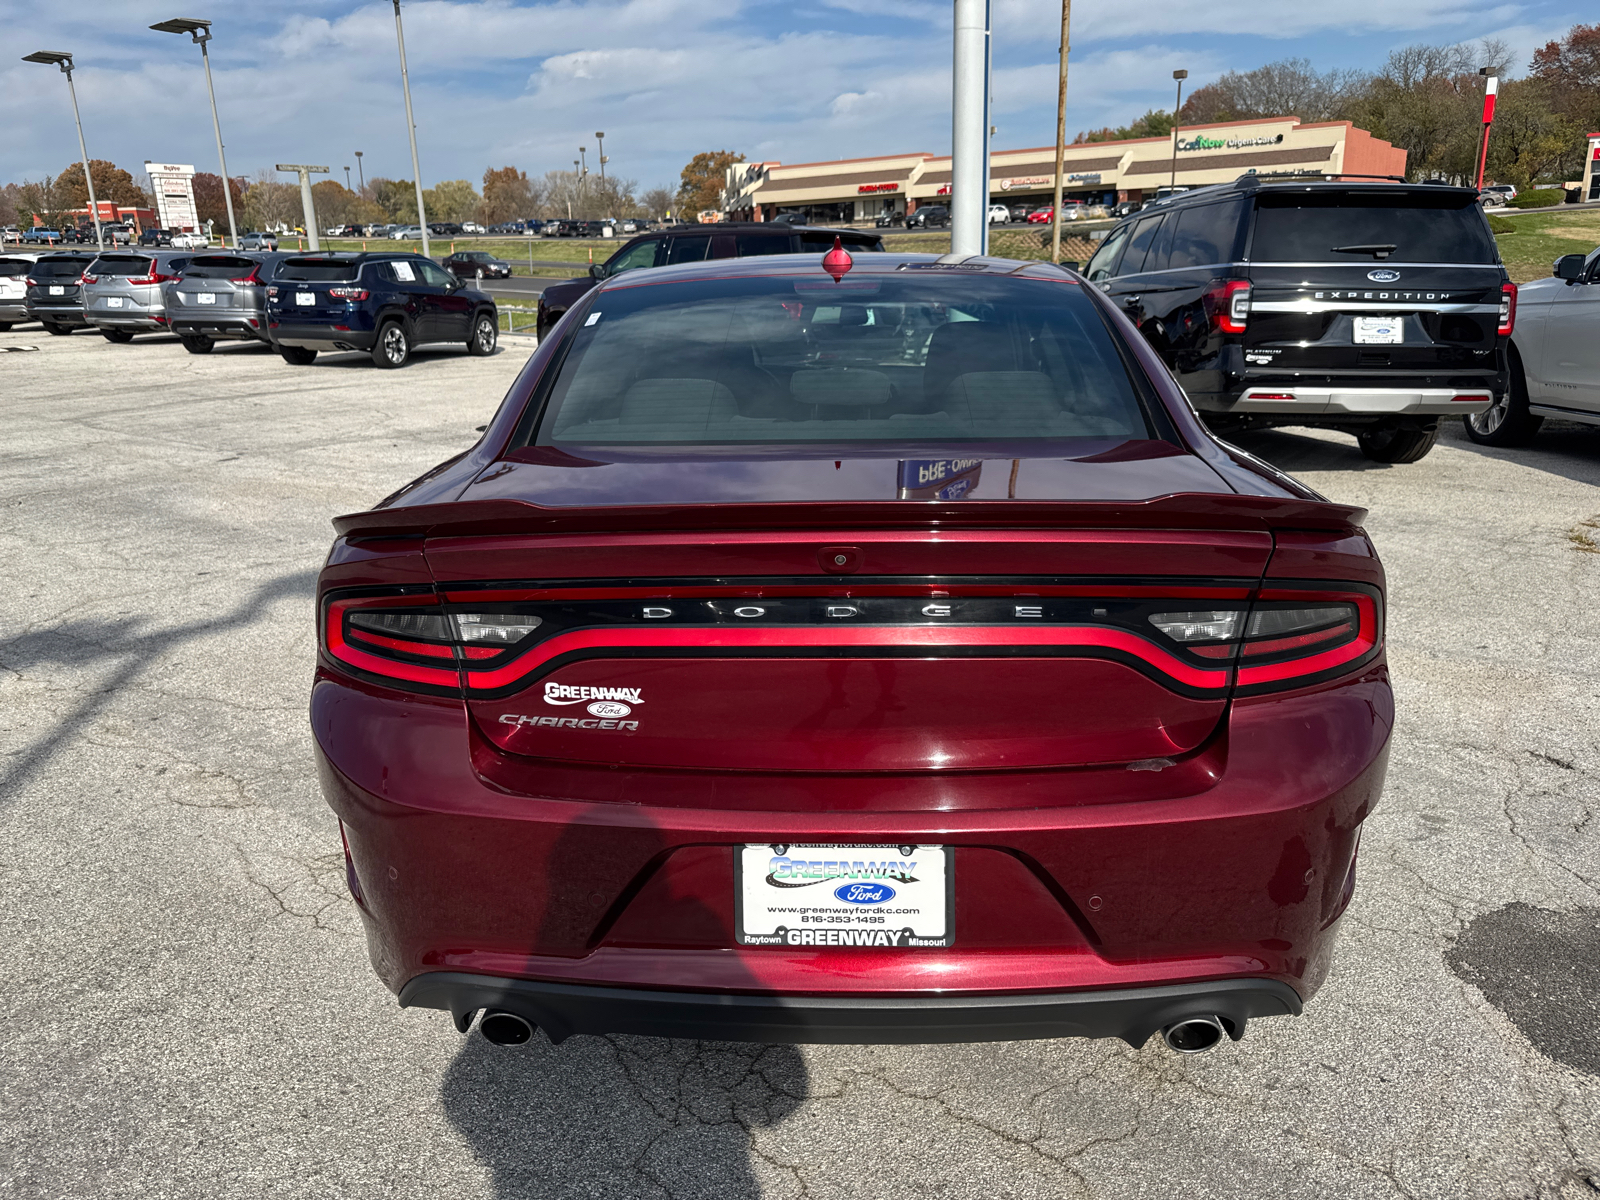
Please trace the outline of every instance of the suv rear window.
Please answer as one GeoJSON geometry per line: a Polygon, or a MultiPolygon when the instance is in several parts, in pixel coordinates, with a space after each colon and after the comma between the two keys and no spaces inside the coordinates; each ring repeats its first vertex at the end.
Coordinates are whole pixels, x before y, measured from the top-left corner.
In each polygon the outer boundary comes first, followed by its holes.
{"type": "Polygon", "coordinates": [[[13,259],[0,259],[0,276],[9,278],[24,277],[31,274],[32,263],[23,260],[13,259]]]}
{"type": "Polygon", "coordinates": [[[250,275],[259,265],[256,260],[233,255],[205,255],[194,258],[182,274],[187,277],[210,278],[236,278],[250,275]]]}
{"type": "Polygon", "coordinates": [[[276,277],[281,280],[320,281],[343,281],[357,279],[361,264],[355,261],[302,257],[285,259],[279,267],[276,277]]]}
{"type": "Polygon", "coordinates": [[[73,258],[48,258],[39,260],[27,274],[35,278],[53,278],[76,277],[84,272],[92,259],[75,257],[73,258]]]}
{"type": "Polygon", "coordinates": [[[102,255],[88,268],[87,273],[94,275],[113,276],[145,276],[151,273],[154,261],[147,256],[129,255],[102,255]]]}
{"type": "Polygon", "coordinates": [[[1258,196],[1255,232],[1249,255],[1253,262],[1361,262],[1387,258],[1397,262],[1496,264],[1500,260],[1486,221],[1475,199],[1416,192],[1379,191],[1367,194],[1337,192],[1268,194],[1258,196]]]}
{"type": "Polygon", "coordinates": [[[843,285],[789,274],[622,288],[602,294],[574,338],[549,391],[536,442],[553,446],[628,446],[915,443],[1149,438],[1151,428],[1111,333],[1081,289],[1029,279],[910,272],[853,278],[843,285]]]}

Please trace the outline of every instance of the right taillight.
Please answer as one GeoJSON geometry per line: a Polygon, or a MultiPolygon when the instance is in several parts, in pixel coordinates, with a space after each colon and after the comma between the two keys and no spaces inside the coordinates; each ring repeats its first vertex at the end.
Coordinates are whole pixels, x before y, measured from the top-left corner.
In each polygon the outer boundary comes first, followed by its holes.
{"type": "Polygon", "coordinates": [[[80,285],[85,284],[92,284],[98,282],[98,276],[86,272],[80,275],[78,282],[80,285]]]}
{"type": "Polygon", "coordinates": [[[1498,336],[1510,336],[1514,330],[1517,300],[1517,284],[1510,282],[1502,284],[1497,332],[1498,336]]]}
{"type": "Polygon", "coordinates": [[[1190,654],[1205,659],[1231,661],[1237,668],[1236,686],[1242,691],[1273,690],[1298,686],[1354,668],[1376,653],[1381,637],[1381,612],[1378,594],[1366,592],[1277,589],[1262,592],[1256,603],[1247,609],[1187,610],[1153,613],[1147,621],[1190,654]]]}

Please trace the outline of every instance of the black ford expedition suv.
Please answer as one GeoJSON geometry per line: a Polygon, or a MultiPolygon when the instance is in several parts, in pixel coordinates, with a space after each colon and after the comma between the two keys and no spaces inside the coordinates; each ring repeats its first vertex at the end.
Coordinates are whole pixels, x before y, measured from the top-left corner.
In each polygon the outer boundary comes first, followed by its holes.
{"type": "Polygon", "coordinates": [[[1467,188],[1333,177],[1312,179],[1245,176],[1232,183],[1189,191],[1125,220],[1110,232],[1083,272],[1114,299],[1169,365],[1201,415],[1218,431],[1285,425],[1325,426],[1352,432],[1367,458],[1388,463],[1414,462],[1432,449],[1440,418],[1486,410],[1507,386],[1506,349],[1515,317],[1516,289],[1505,270],[1475,193],[1467,188]]]}
{"type": "Polygon", "coordinates": [[[833,247],[836,236],[852,252],[884,250],[881,235],[857,230],[816,228],[778,223],[741,222],[710,225],[686,224],[659,230],[630,239],[604,262],[589,267],[589,277],[555,283],[544,289],[538,301],[537,334],[542,339],[567,310],[600,281],[628,270],[727,258],[796,253],[824,253],[833,247]]]}

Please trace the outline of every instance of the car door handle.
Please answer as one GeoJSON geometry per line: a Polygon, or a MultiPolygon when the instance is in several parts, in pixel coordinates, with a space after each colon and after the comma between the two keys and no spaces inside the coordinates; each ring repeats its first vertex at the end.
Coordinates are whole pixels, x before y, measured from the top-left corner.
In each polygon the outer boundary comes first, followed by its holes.
{"type": "Polygon", "coordinates": [[[1142,298],[1140,295],[1132,295],[1123,298],[1122,302],[1124,307],[1130,308],[1138,306],[1142,298]]]}

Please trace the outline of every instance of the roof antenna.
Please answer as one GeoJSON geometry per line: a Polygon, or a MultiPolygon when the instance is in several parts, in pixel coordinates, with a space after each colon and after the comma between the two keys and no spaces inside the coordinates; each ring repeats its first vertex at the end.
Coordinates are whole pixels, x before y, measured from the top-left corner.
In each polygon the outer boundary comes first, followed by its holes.
{"type": "Polygon", "coordinates": [[[842,281],[843,276],[853,268],[853,260],[850,254],[843,248],[841,236],[836,235],[833,248],[824,255],[822,261],[823,268],[837,283],[842,281]]]}

